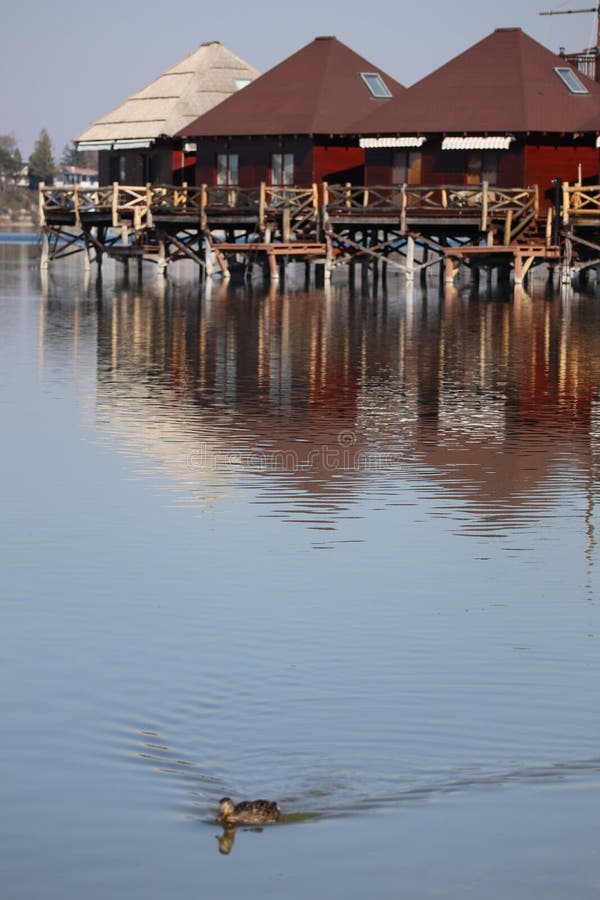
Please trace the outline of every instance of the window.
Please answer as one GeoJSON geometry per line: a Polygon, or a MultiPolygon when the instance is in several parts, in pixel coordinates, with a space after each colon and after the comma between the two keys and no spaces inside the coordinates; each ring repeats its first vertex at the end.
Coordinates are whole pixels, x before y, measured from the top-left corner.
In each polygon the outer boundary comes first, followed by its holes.
{"type": "Polygon", "coordinates": [[[251,83],[251,79],[247,78],[235,78],[235,87],[236,91],[240,90],[246,86],[251,83]]]}
{"type": "Polygon", "coordinates": [[[109,166],[110,166],[110,181],[125,184],[127,183],[127,157],[123,154],[111,154],[109,166]]]}
{"type": "Polygon", "coordinates": [[[485,181],[492,185],[497,184],[498,178],[499,155],[498,151],[490,150],[485,151],[473,151],[467,154],[467,164],[466,183],[469,185],[478,185],[485,181]]]}
{"type": "Polygon", "coordinates": [[[566,67],[556,67],[553,69],[571,93],[576,94],[589,94],[589,91],[581,81],[574,71],[570,67],[564,66],[566,67]]]}
{"type": "Polygon", "coordinates": [[[369,90],[372,96],[377,99],[386,98],[390,98],[393,96],[381,77],[378,73],[360,73],[362,78],[369,90]]]}
{"type": "Polygon", "coordinates": [[[239,158],[238,154],[225,153],[217,155],[216,176],[216,183],[220,186],[237,186],[239,182],[239,158]]]}
{"type": "Polygon", "coordinates": [[[395,150],[393,153],[393,184],[421,184],[422,154],[420,150],[395,150]]]}
{"type": "Polygon", "coordinates": [[[294,156],[290,153],[274,153],[271,159],[271,183],[274,185],[283,185],[290,186],[294,184],[294,156]]]}

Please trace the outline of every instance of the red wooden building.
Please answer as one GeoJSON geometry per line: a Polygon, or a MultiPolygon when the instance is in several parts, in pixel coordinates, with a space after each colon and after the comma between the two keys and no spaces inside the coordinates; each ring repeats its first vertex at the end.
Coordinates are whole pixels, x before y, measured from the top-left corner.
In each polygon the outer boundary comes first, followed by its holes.
{"type": "Polygon", "coordinates": [[[383,185],[401,183],[431,185],[466,185],[484,182],[501,187],[526,187],[538,184],[542,212],[553,199],[555,180],[597,184],[599,176],[600,87],[519,29],[502,27],[354,125],[366,150],[365,183],[383,185]]]}
{"type": "Polygon", "coordinates": [[[352,122],[386,106],[406,90],[402,85],[333,37],[318,37],[310,43],[247,86],[241,94],[232,96],[182,129],[178,134],[187,144],[196,143],[196,184],[248,187],[253,188],[264,182],[275,185],[291,185],[306,187],[322,180],[363,183],[365,152],[359,145],[355,132],[349,127],[352,122]]]}

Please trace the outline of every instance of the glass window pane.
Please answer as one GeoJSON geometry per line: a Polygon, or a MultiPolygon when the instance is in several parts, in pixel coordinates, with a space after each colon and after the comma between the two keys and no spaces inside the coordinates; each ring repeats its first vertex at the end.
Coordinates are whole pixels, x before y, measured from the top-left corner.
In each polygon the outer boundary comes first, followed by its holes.
{"type": "Polygon", "coordinates": [[[378,73],[361,73],[361,77],[367,86],[371,94],[375,98],[390,98],[392,95],[382,78],[378,73]]]}
{"type": "Polygon", "coordinates": [[[499,158],[499,152],[493,150],[483,152],[482,169],[482,174],[481,172],[482,181],[486,181],[490,184],[493,185],[497,184],[498,178],[499,158]]]}
{"type": "Polygon", "coordinates": [[[294,156],[290,153],[285,153],[284,156],[284,171],[283,184],[292,186],[294,183],[294,156]]]}
{"type": "Polygon", "coordinates": [[[228,174],[229,176],[228,183],[231,185],[237,185],[238,183],[239,159],[238,154],[229,154],[229,170],[228,174]]]}
{"type": "Polygon", "coordinates": [[[223,185],[227,184],[227,154],[217,154],[217,185],[223,185]]]}
{"type": "Polygon", "coordinates": [[[276,185],[282,183],[282,154],[277,153],[272,155],[272,183],[276,185]]]}
{"type": "Polygon", "coordinates": [[[555,71],[571,93],[578,94],[588,94],[589,91],[570,67],[556,67],[555,71]]]}

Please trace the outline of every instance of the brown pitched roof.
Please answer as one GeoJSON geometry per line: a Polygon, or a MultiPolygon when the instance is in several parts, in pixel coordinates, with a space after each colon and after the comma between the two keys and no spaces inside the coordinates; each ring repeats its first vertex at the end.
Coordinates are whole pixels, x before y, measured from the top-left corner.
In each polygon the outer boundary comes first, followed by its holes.
{"type": "Polygon", "coordinates": [[[555,67],[566,67],[567,63],[518,28],[503,28],[497,30],[411,87],[401,97],[354,124],[354,130],[361,134],[410,133],[440,132],[445,133],[567,132],[600,130],[600,85],[577,73],[579,79],[590,92],[585,94],[572,94],[555,71],[555,67]]]}
{"type": "Polygon", "coordinates": [[[333,37],[319,37],[254,81],[238,94],[232,96],[182,129],[178,134],[185,136],[328,134],[343,134],[348,132],[350,123],[375,109],[390,103],[390,99],[374,99],[359,73],[379,73],[394,98],[406,90],[403,86],[333,37]]]}

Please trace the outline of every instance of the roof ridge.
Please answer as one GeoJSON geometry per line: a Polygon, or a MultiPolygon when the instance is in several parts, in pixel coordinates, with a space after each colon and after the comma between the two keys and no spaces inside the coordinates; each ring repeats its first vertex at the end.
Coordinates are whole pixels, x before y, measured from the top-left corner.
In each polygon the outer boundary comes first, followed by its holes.
{"type": "MultiPolygon", "coordinates": [[[[516,42],[517,50],[516,55],[518,82],[519,87],[518,96],[518,118],[523,124],[526,120],[528,111],[525,87],[525,75],[524,52],[523,40],[524,34],[521,29],[513,28],[504,28],[502,29],[496,29],[489,37],[498,32],[511,35],[516,35],[516,42]]],[[[517,100],[517,98],[512,99],[517,100]]]]}
{"type": "Polygon", "coordinates": [[[321,100],[324,94],[327,82],[327,77],[331,62],[334,46],[334,42],[339,43],[335,37],[316,37],[315,41],[328,42],[328,51],[325,57],[322,76],[319,81],[319,88],[315,105],[312,112],[312,133],[315,133],[315,128],[321,105],[321,100]]]}

